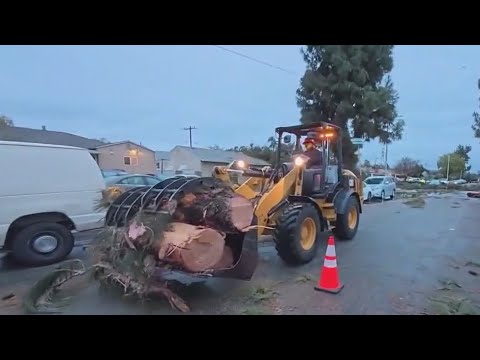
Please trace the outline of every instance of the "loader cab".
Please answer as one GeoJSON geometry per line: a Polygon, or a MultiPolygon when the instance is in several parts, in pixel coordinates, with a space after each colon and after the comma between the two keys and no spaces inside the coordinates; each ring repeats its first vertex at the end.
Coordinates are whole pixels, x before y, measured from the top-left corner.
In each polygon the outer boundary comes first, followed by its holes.
{"type": "Polygon", "coordinates": [[[278,135],[277,158],[277,163],[279,163],[282,152],[282,147],[295,141],[295,146],[292,155],[292,161],[280,165],[280,173],[283,174],[290,172],[295,166],[302,166],[302,161],[298,160],[303,152],[302,145],[303,140],[307,137],[316,139],[316,148],[322,153],[323,163],[319,166],[313,166],[310,168],[304,168],[301,174],[302,178],[302,195],[314,198],[325,198],[342,184],[349,188],[348,179],[344,179],[342,164],[342,151],[341,146],[336,151],[336,144],[341,142],[341,128],[328,123],[322,122],[313,124],[288,127],[277,128],[276,131],[278,135]]]}

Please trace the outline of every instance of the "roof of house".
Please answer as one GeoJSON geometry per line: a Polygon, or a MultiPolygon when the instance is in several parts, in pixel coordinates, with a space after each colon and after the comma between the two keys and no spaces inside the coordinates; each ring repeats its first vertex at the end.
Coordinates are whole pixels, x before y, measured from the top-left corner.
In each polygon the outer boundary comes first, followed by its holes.
{"type": "Polygon", "coordinates": [[[153,150],[145,146],[134,142],[129,140],[126,140],[124,141],[112,143],[103,143],[99,146],[96,148],[102,148],[119,145],[124,144],[132,144],[134,145],[153,152],[153,150]]]}
{"type": "Polygon", "coordinates": [[[90,150],[84,148],[74,147],[66,145],[48,144],[40,143],[22,142],[10,141],[6,141],[0,140],[0,145],[17,146],[31,147],[50,148],[57,148],[75,150],[85,151],[89,151],[90,150]]]}
{"type": "Polygon", "coordinates": [[[192,153],[199,158],[202,162],[225,163],[229,163],[235,160],[243,160],[253,165],[270,165],[269,163],[261,159],[254,158],[239,152],[222,150],[218,149],[192,148],[185,146],[177,146],[177,148],[181,148],[186,150],[192,153]]]}
{"type": "Polygon", "coordinates": [[[170,152],[168,151],[155,151],[155,156],[157,160],[166,159],[166,160],[170,159],[170,152]]]}
{"type": "Polygon", "coordinates": [[[70,146],[89,149],[93,149],[104,144],[104,143],[98,140],[86,138],[84,137],[68,133],[40,129],[36,129],[20,127],[3,127],[0,131],[0,140],[7,141],[23,142],[47,144],[70,146]]]}

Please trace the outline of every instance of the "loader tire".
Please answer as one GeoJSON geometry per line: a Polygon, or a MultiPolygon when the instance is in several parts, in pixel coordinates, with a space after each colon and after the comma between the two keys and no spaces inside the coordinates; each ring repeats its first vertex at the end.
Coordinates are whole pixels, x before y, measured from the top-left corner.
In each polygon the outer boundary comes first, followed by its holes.
{"type": "Polygon", "coordinates": [[[359,204],[357,199],[353,196],[351,196],[348,201],[344,214],[337,214],[337,218],[335,226],[333,233],[337,239],[342,240],[350,240],[354,238],[357,232],[359,223],[360,215],[359,204]]]}
{"type": "Polygon", "coordinates": [[[305,264],[313,260],[317,252],[321,231],[321,225],[319,213],[313,205],[302,203],[295,203],[286,208],[278,220],[274,235],[277,253],[284,262],[290,265],[300,265],[305,264]]]}

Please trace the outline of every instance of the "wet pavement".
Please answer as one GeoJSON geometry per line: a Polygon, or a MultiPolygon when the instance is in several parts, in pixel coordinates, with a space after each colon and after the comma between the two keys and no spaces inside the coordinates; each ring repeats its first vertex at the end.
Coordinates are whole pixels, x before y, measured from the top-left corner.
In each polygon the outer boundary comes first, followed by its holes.
{"type": "MultiPolygon", "coordinates": [[[[336,241],[336,249],[340,278],[345,287],[338,295],[314,291],[323,262],[326,246],[327,233],[316,260],[306,266],[294,267],[285,266],[277,256],[273,247],[267,243],[260,246],[261,260],[253,280],[249,282],[221,279],[213,279],[191,285],[181,294],[192,309],[191,314],[408,314],[431,313],[429,299],[435,296],[445,281],[456,284],[463,297],[475,302],[480,298],[480,268],[475,269],[476,264],[480,263],[480,243],[478,233],[478,221],[480,217],[480,200],[467,198],[463,192],[442,194],[428,194],[424,204],[405,204],[405,199],[369,204],[365,204],[357,236],[351,241],[336,241]]],[[[163,302],[140,303],[120,297],[114,293],[100,290],[97,284],[78,279],[76,285],[64,291],[73,295],[71,304],[63,310],[65,314],[179,314],[163,302]]],[[[11,293],[15,295],[9,306],[0,306],[0,313],[18,313],[18,300],[27,287],[54,267],[26,269],[16,267],[4,262],[0,271],[0,297],[11,293]]],[[[85,252],[78,247],[71,256],[85,259],[85,252]]]]}

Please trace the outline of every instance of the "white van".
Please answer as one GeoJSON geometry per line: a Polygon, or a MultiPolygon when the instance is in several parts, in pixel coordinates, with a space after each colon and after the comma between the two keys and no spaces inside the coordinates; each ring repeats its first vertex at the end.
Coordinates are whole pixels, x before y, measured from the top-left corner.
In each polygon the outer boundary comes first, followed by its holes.
{"type": "Polygon", "coordinates": [[[98,165],[87,150],[73,147],[53,145],[0,141],[0,250],[9,252],[20,263],[30,266],[40,266],[55,263],[67,257],[74,247],[74,233],[103,227],[105,213],[94,210],[97,201],[102,197],[101,191],[105,188],[104,180],[98,165]]]}

